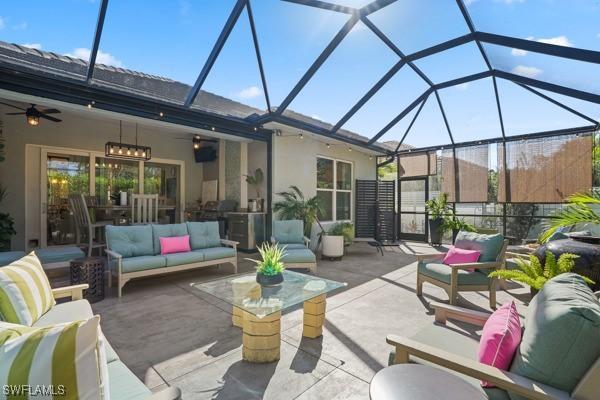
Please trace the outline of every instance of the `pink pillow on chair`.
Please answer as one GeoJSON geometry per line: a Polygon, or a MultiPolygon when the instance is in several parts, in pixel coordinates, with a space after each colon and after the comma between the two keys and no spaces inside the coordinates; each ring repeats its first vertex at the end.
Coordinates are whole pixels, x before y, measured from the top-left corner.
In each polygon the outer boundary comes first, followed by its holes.
{"type": "Polygon", "coordinates": [[[161,255],[184,252],[190,252],[191,250],[190,244],[189,235],[183,235],[185,236],[167,237],[159,237],[161,248],[161,255]]]}
{"type": "MultiPolygon", "coordinates": [[[[491,315],[486,322],[483,328],[479,344],[478,358],[479,362],[507,371],[510,366],[515,353],[521,342],[521,329],[520,318],[513,300],[504,304],[491,315]]],[[[483,387],[493,387],[495,386],[485,381],[480,381],[483,387]]]]}
{"type": "MultiPolygon", "coordinates": [[[[443,260],[443,263],[447,265],[454,264],[472,263],[477,262],[480,256],[480,252],[476,250],[470,250],[462,249],[452,246],[450,246],[449,250],[443,260]]],[[[473,271],[473,268],[468,271],[473,271]]]]}

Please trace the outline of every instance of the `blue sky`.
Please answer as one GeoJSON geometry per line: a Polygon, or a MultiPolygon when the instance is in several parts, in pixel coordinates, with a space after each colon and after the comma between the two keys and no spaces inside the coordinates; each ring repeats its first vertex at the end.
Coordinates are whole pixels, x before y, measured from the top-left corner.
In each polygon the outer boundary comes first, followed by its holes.
{"type": "MultiPolygon", "coordinates": [[[[167,77],[190,84],[194,82],[236,0],[177,0],[168,1],[110,0],[98,58],[99,62],[167,77]]],[[[278,105],[349,17],[342,14],[274,0],[252,0],[253,8],[272,104],[278,105]]],[[[600,0],[465,0],[477,29],[537,41],[600,51],[600,0]]],[[[289,107],[294,110],[334,124],[399,58],[360,22],[340,45],[289,107]]],[[[20,0],[3,0],[0,9],[0,40],[11,42],[86,59],[89,55],[99,5],[97,0],[30,0],[25,8],[20,0]]],[[[408,54],[467,33],[468,29],[454,0],[400,0],[369,17],[404,53],[408,54]]],[[[246,12],[240,18],[203,89],[262,109],[266,108],[246,12]]],[[[500,136],[500,131],[491,78],[439,91],[456,142],[500,136]]],[[[495,68],[600,94],[600,65],[575,62],[498,46],[486,45],[486,50],[495,68]]],[[[507,133],[511,135],[583,125],[588,123],[509,82],[498,80],[507,133]]],[[[368,136],[374,135],[428,87],[409,67],[405,67],[343,127],[368,136]]],[[[436,83],[485,70],[486,66],[474,44],[467,44],[415,62],[436,83]]],[[[435,97],[430,97],[405,142],[419,147],[448,142],[448,136],[435,97]]],[[[593,117],[600,118],[600,106],[556,95],[548,94],[593,117]]],[[[398,140],[404,133],[414,111],[387,133],[383,140],[398,140]]],[[[328,0],[334,3],[360,7],[370,0],[328,0]]]]}

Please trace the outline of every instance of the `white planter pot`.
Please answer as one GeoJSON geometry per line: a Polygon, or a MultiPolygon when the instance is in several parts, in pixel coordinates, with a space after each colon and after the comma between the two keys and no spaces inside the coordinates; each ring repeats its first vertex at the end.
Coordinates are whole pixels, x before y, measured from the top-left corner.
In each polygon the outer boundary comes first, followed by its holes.
{"type": "Polygon", "coordinates": [[[340,236],[324,235],[322,238],[322,255],[325,257],[342,257],[344,250],[344,237],[340,236]]]}

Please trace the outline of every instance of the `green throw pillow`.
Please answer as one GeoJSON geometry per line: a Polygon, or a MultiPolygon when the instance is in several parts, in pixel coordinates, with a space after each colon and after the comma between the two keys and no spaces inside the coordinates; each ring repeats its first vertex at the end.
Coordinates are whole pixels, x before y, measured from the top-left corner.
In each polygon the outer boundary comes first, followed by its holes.
{"type": "Polygon", "coordinates": [[[30,326],[36,322],[40,317],[54,306],[55,302],[49,282],[41,264],[35,253],[31,252],[30,254],[0,269],[0,320],[23,325],[30,326]]]}
{"type": "MultiPolygon", "coordinates": [[[[577,384],[600,356],[600,304],[591,290],[579,275],[572,273],[564,273],[548,281],[529,304],[521,343],[510,368],[511,372],[571,393],[577,384]]],[[[514,400],[523,398],[511,393],[510,397],[514,400]]]]}

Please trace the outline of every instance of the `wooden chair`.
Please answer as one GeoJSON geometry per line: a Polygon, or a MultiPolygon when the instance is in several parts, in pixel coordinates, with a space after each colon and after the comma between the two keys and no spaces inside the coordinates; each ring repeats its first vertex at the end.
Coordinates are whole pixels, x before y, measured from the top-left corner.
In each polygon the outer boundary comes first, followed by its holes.
{"type": "Polygon", "coordinates": [[[69,204],[75,221],[76,233],[76,245],[83,248],[87,248],[87,256],[90,257],[94,248],[100,249],[100,255],[102,252],[102,248],[106,247],[106,244],[94,241],[96,230],[112,223],[109,221],[92,222],[87,203],[83,194],[69,195],[69,204]],[[81,241],[81,235],[82,231],[87,231],[87,241],[81,241]]]}
{"type": "Polygon", "coordinates": [[[147,224],[158,223],[158,205],[159,199],[158,194],[133,194],[131,201],[131,218],[132,224],[147,224]]]}
{"type": "Polygon", "coordinates": [[[504,266],[506,250],[508,245],[508,240],[505,239],[501,249],[495,261],[445,265],[441,263],[446,253],[429,254],[416,256],[418,264],[416,292],[417,296],[422,296],[422,291],[423,283],[427,282],[442,288],[446,291],[449,297],[449,303],[454,306],[458,298],[458,293],[462,291],[489,291],[489,304],[492,309],[496,309],[496,290],[497,278],[490,278],[487,276],[492,270],[503,268],[504,266]],[[425,265],[429,263],[433,265],[425,265]]]}

